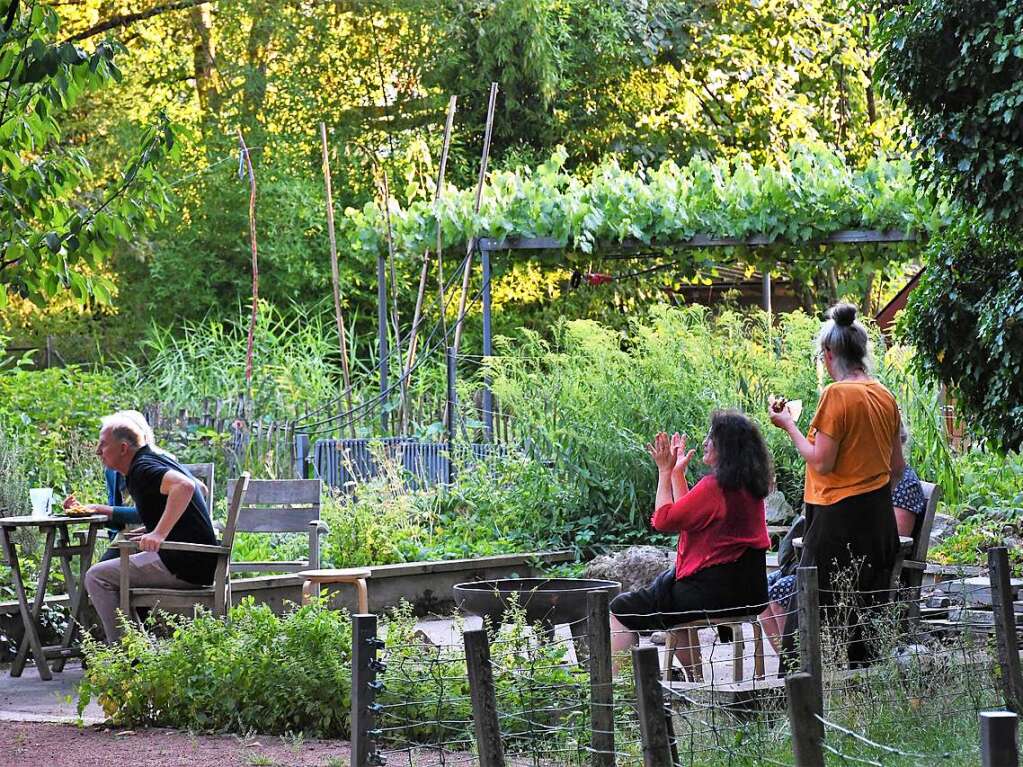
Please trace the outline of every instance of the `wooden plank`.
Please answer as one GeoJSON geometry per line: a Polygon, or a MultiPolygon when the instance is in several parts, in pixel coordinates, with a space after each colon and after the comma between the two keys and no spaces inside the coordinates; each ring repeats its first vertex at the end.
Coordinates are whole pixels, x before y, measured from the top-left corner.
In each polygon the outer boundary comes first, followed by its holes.
{"type": "Polygon", "coordinates": [[[497,709],[496,693],[493,677],[488,638],[485,629],[473,629],[464,631],[464,643],[478,756],[480,767],[504,767],[505,761],[497,709]]]}
{"type": "Polygon", "coordinates": [[[284,509],[280,508],[272,509],[243,507],[239,512],[236,529],[240,532],[308,532],[310,523],[319,520],[320,514],[319,508],[309,509],[284,509]]]}
{"type": "Polygon", "coordinates": [[[1010,586],[1010,569],[1007,549],[1003,547],[992,547],[988,552],[995,629],[997,638],[1000,674],[1006,707],[1017,713],[1023,713],[1023,676],[1021,672],[1012,590],[1010,586]]]}
{"type": "Polygon", "coordinates": [[[591,728],[591,766],[596,767],[614,767],[615,761],[612,661],[610,629],[609,594],[605,591],[590,591],[587,596],[588,615],[587,619],[591,700],[590,710],[591,728]]]}
{"type": "MultiPolygon", "coordinates": [[[[318,479],[296,479],[292,480],[250,480],[249,487],[246,496],[246,505],[278,505],[319,504],[321,495],[322,481],[318,479]]],[[[228,497],[231,496],[235,480],[230,480],[228,488],[228,497]]]]}
{"type": "Polygon", "coordinates": [[[817,717],[817,697],[816,682],[809,673],[799,672],[787,676],[785,681],[787,693],[792,745],[796,767],[824,767],[823,742],[824,733],[823,724],[817,717]]]}
{"type": "Polygon", "coordinates": [[[671,749],[665,717],[665,710],[663,693],[659,678],[660,672],[658,649],[652,646],[633,647],[632,655],[636,687],[637,707],[643,751],[644,767],[672,767],[671,749]]]}

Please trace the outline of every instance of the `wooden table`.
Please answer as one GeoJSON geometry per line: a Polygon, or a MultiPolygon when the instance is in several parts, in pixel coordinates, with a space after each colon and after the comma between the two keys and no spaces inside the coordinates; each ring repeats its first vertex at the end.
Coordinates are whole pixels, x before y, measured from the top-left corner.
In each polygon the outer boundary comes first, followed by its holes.
{"type": "Polygon", "coordinates": [[[0,518],[0,540],[10,567],[24,627],[24,635],[11,668],[11,677],[20,676],[26,663],[30,649],[42,680],[52,680],[52,671],[61,672],[67,659],[82,654],[74,643],[85,604],[84,577],[87,570],[91,566],[97,531],[108,523],[108,519],[100,514],[83,517],[52,516],[46,517],[12,517],[0,518]],[[60,645],[42,646],[39,634],[39,617],[46,593],[46,587],[54,558],[58,559],[63,573],[70,604],[69,620],[60,645]],[[20,569],[17,550],[12,534],[18,528],[36,528],[45,535],[45,543],[39,568],[39,576],[34,600],[30,603],[20,569]],[[87,525],[89,530],[76,532],[77,543],[71,544],[69,528],[78,525],[87,525]],[[77,578],[73,567],[76,556],[80,562],[77,578]],[[47,659],[53,659],[52,669],[47,659]]]}

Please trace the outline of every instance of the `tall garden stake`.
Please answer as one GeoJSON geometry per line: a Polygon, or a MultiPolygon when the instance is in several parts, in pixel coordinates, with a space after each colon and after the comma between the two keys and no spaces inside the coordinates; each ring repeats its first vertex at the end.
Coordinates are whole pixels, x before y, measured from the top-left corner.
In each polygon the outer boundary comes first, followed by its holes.
{"type": "MultiPolygon", "coordinates": [[[[437,223],[437,243],[436,248],[438,267],[442,274],[440,264],[442,249],[442,231],[439,208],[443,187],[457,97],[452,95],[449,102],[443,140],[442,149],[433,205],[437,223]]],[[[417,348],[418,331],[421,320],[422,309],[429,269],[429,250],[424,255],[413,321],[408,342],[408,353],[405,374],[406,379],[413,365],[417,348]]],[[[443,285],[441,281],[440,294],[440,321],[443,333],[444,323],[443,285]]]]}
{"type": "Polygon", "coordinates": [[[255,209],[256,199],[256,182],[250,153],[245,143],[240,127],[237,132],[240,144],[241,154],[244,161],[249,181],[250,192],[249,209],[249,229],[252,265],[252,310],[247,340],[246,367],[245,376],[248,398],[252,399],[251,383],[253,367],[254,333],[258,309],[258,283],[259,279],[257,249],[255,209]]]}
{"type": "MultiPolygon", "coordinates": [[[[490,91],[483,149],[474,205],[474,217],[478,215],[481,203],[481,198],[487,170],[498,87],[498,83],[492,82],[490,91]]],[[[462,331],[471,271],[472,253],[476,244],[476,237],[472,236],[468,241],[455,331],[453,348],[457,356],[459,348],[462,331]]]]}
{"type": "MultiPolygon", "coordinates": [[[[322,121],[320,127],[322,151],[323,171],[325,184],[326,206],[330,252],[333,296],[342,367],[344,391],[348,413],[352,412],[351,386],[345,327],[340,300],[340,283],[335,231],[332,187],[326,128],[322,121]]],[[[356,437],[354,421],[349,414],[348,421],[352,439],[356,437]]]]}

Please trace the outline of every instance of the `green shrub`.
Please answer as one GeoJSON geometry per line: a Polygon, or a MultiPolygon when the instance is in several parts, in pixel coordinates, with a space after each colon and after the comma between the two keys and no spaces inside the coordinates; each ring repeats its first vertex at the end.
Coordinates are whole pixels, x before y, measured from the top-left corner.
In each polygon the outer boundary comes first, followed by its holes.
{"type": "Polygon", "coordinates": [[[193,619],[172,619],[173,633],[168,639],[155,641],[134,625],[128,626],[120,643],[108,646],[86,639],[87,670],[79,691],[79,713],[94,697],[114,723],[135,726],[169,726],[187,730],[276,733],[301,732],[318,737],[347,737],[350,712],[351,625],[347,613],[326,610],[316,603],[278,617],[267,605],[256,605],[250,598],[230,611],[230,619],[224,622],[203,611],[193,619]]]}

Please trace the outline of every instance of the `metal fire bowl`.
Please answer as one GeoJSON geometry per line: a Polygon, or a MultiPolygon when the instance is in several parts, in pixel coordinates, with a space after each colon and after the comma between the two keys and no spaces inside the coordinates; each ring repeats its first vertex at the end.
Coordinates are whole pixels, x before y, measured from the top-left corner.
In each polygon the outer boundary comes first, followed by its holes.
{"type": "Polygon", "coordinates": [[[587,593],[593,591],[606,591],[611,599],[620,592],[621,584],[615,581],[591,579],[549,578],[487,580],[458,584],[453,587],[455,601],[461,611],[482,617],[488,616],[497,624],[501,623],[512,595],[517,595],[518,604],[525,609],[527,619],[530,623],[539,621],[549,625],[572,623],[587,618],[587,593]]]}

